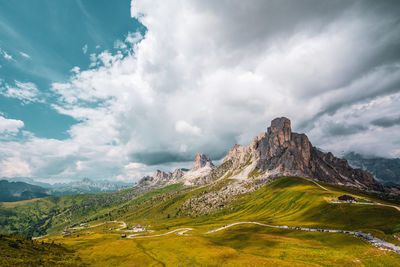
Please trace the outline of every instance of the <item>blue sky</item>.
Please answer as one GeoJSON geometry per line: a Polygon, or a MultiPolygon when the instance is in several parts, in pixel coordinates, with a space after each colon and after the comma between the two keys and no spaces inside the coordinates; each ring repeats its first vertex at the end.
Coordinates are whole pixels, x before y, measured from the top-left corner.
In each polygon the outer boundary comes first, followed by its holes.
{"type": "Polygon", "coordinates": [[[400,36],[400,2],[367,0],[356,1],[284,0],[279,1],[249,0],[216,1],[210,0],[133,0],[103,1],[99,0],[65,1],[0,0],[0,178],[28,177],[47,182],[64,182],[83,178],[116,180],[133,182],[157,169],[171,171],[178,167],[189,167],[196,153],[203,153],[215,160],[221,160],[234,144],[248,144],[254,136],[266,130],[272,118],[284,116],[291,118],[293,131],[306,133],[314,145],[338,155],[352,151],[371,156],[400,157],[400,36]]]}
{"type": "Polygon", "coordinates": [[[76,66],[82,69],[88,69],[90,62],[89,54],[107,50],[113,51],[115,40],[124,38],[129,31],[139,31],[144,32],[144,28],[137,20],[130,17],[130,0],[110,1],[103,0],[67,1],[38,0],[40,1],[21,0],[23,1],[0,1],[0,48],[13,58],[12,59],[0,58],[0,78],[4,83],[15,85],[15,80],[25,83],[29,82],[34,83],[43,96],[43,102],[36,102],[22,103],[19,99],[6,97],[0,94],[0,111],[7,117],[24,121],[23,129],[32,132],[36,137],[64,139],[69,137],[67,130],[77,121],[73,118],[59,113],[50,106],[56,99],[49,91],[51,84],[56,81],[61,82],[68,80],[71,74],[71,69],[76,66]]]}

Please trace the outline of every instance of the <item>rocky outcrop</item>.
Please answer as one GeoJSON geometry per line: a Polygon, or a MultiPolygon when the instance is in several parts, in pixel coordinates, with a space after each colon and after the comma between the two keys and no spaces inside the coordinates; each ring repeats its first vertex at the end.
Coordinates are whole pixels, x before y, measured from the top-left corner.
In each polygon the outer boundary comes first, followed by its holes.
{"type": "Polygon", "coordinates": [[[164,172],[160,170],[156,170],[153,174],[152,176],[145,176],[141,179],[139,181],[136,186],[143,186],[160,187],[179,182],[179,180],[183,177],[186,172],[182,169],[177,169],[173,172],[164,172]]]}
{"type": "Polygon", "coordinates": [[[201,183],[201,179],[210,174],[215,167],[211,160],[206,155],[202,154],[197,154],[190,170],[177,169],[173,172],[165,172],[158,170],[155,171],[152,176],[145,176],[138,182],[138,186],[150,186],[154,188],[164,186],[171,184],[182,182],[186,185],[192,185],[196,184],[201,183]]]}
{"type": "Polygon", "coordinates": [[[212,161],[205,155],[201,153],[201,154],[196,154],[194,163],[192,164],[192,168],[183,176],[182,180],[186,186],[187,185],[204,184],[209,182],[210,180],[206,179],[211,172],[215,169],[215,167],[212,161]]]}
{"type": "Polygon", "coordinates": [[[236,145],[229,151],[224,160],[224,162],[232,161],[233,178],[238,178],[242,179],[245,177],[244,173],[248,175],[256,171],[257,175],[261,178],[284,176],[298,176],[317,180],[330,183],[356,187],[361,189],[381,191],[384,188],[375,180],[371,174],[360,169],[353,169],[346,160],[335,157],[332,153],[323,153],[311,144],[307,136],[304,134],[293,133],[291,129],[291,124],[289,119],[284,117],[274,119],[267,131],[255,137],[251,143],[247,146],[236,145]]]}
{"type": "Polygon", "coordinates": [[[205,154],[201,153],[195,156],[195,160],[192,165],[191,171],[195,171],[199,169],[203,168],[207,166],[212,167],[214,167],[214,165],[211,160],[212,159],[207,158],[205,154]]]}

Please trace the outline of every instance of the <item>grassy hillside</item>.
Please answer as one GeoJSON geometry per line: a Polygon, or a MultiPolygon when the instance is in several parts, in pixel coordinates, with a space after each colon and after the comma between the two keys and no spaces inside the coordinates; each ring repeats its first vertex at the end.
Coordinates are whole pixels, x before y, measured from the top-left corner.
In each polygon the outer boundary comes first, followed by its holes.
{"type": "Polygon", "coordinates": [[[52,243],[37,242],[26,237],[15,235],[0,235],[0,266],[62,266],[84,266],[80,258],[76,256],[72,250],[68,249],[61,245],[52,243]]]}
{"type": "MultiPolygon", "coordinates": [[[[219,216],[220,218],[232,220],[238,219],[259,220],[275,224],[284,224],[294,226],[298,225],[309,226],[317,226],[326,228],[347,229],[367,229],[371,228],[381,230],[389,234],[400,231],[400,212],[393,208],[370,205],[344,204],[335,204],[327,202],[330,199],[334,199],[345,193],[338,189],[325,184],[323,185],[330,190],[324,190],[313,183],[304,179],[292,177],[277,179],[277,180],[251,194],[244,196],[232,205],[234,211],[224,216],[219,216]]],[[[357,193],[358,196],[365,197],[363,194],[357,193]]]]}
{"type": "Polygon", "coordinates": [[[400,256],[394,253],[380,250],[362,240],[349,235],[277,229],[252,225],[239,225],[216,233],[205,235],[204,231],[211,228],[199,226],[191,236],[181,236],[174,234],[165,236],[139,239],[121,239],[119,233],[110,232],[105,229],[93,229],[81,232],[68,237],[52,237],[46,241],[50,242],[61,243],[71,249],[75,250],[83,262],[95,266],[269,266],[273,265],[282,266],[399,266],[400,256]]]}
{"type": "Polygon", "coordinates": [[[23,182],[10,182],[6,180],[0,180],[0,202],[11,202],[16,201],[27,200],[35,198],[39,198],[49,196],[46,191],[46,189],[39,186],[33,185],[23,182]]]}
{"type": "MultiPolygon", "coordinates": [[[[189,224],[194,225],[223,224],[228,222],[243,221],[256,221],[279,225],[300,226],[312,226],[326,228],[349,230],[360,230],[373,229],[389,235],[400,231],[400,212],[390,207],[371,205],[347,204],[340,204],[330,203],[328,199],[334,199],[346,193],[337,188],[324,185],[329,191],[324,190],[313,183],[302,178],[290,177],[284,177],[276,180],[252,193],[242,195],[235,201],[226,207],[216,211],[211,215],[196,217],[181,216],[179,212],[183,203],[189,199],[212,189],[208,188],[201,188],[181,193],[154,195],[151,199],[145,195],[136,198],[125,207],[125,213],[118,218],[132,224],[139,223],[147,223],[159,228],[168,228],[181,226],[189,224]]],[[[352,192],[357,196],[364,198],[369,198],[373,201],[380,201],[357,192],[352,192]]]]}
{"type": "MultiPolygon", "coordinates": [[[[344,204],[329,203],[329,199],[333,199],[345,193],[349,194],[349,188],[345,192],[340,188],[324,184],[328,191],[305,179],[293,177],[284,177],[270,183],[254,192],[238,196],[234,202],[227,206],[217,210],[210,215],[197,217],[185,216],[181,206],[188,200],[213,190],[217,190],[228,183],[228,179],[222,180],[217,185],[199,188],[183,188],[181,184],[173,185],[126,199],[119,200],[128,190],[110,194],[88,195],[81,195],[46,198],[35,202],[30,202],[10,208],[2,207],[0,218],[3,232],[8,231],[17,231],[22,234],[44,234],[48,232],[59,231],[64,227],[88,221],[122,220],[130,224],[150,224],[159,229],[176,227],[188,224],[196,225],[237,221],[257,221],[280,225],[298,226],[317,226],[323,228],[343,229],[344,230],[373,229],[389,235],[400,231],[400,212],[390,207],[370,205],[344,204]]],[[[368,198],[374,201],[383,202],[361,192],[353,191],[353,195],[363,198],[368,198]]]]}
{"type": "MultiPolygon", "coordinates": [[[[47,217],[51,227],[45,228],[53,234],[44,241],[60,243],[75,251],[84,262],[93,265],[108,265],[135,266],[152,265],[156,266],[197,265],[222,265],[228,260],[231,265],[273,265],[271,264],[302,266],[398,266],[400,262],[400,255],[380,250],[363,240],[346,234],[309,232],[271,228],[251,225],[240,225],[215,233],[206,235],[205,232],[231,222],[254,221],[276,225],[309,226],[328,229],[361,230],[400,245],[400,241],[394,238],[393,234],[400,236],[400,212],[391,207],[372,205],[330,203],[329,199],[334,199],[345,193],[350,194],[363,201],[382,201],[362,192],[324,184],[321,187],[311,181],[294,177],[284,177],[275,180],[253,192],[241,195],[228,205],[217,209],[209,215],[190,216],[181,208],[186,201],[212,191],[217,191],[232,181],[225,179],[213,185],[199,188],[186,188],[179,184],[173,185],[119,201],[109,201],[110,194],[73,196],[45,199],[17,205],[12,209],[4,207],[0,211],[13,213],[15,218],[21,217],[21,210],[28,217],[28,210],[33,209],[35,213],[45,209],[50,211],[59,209],[54,217],[47,217]],[[182,227],[192,227],[191,236],[180,236],[175,234],[144,239],[120,239],[121,232],[111,229],[116,227],[109,224],[104,224],[94,228],[78,230],[69,237],[58,237],[60,226],[70,225],[87,220],[102,222],[112,220],[125,221],[129,227],[139,223],[159,233],[164,233],[182,227]],[[86,212],[80,208],[93,201],[93,197],[107,203],[91,208],[86,212]]],[[[122,199],[114,195],[113,199],[122,199]]]]}
{"type": "Polygon", "coordinates": [[[132,207],[132,205],[155,195],[162,194],[171,191],[175,191],[182,187],[180,183],[165,188],[156,190],[143,194],[142,191],[132,188],[112,193],[72,195],[65,196],[49,197],[34,201],[25,201],[6,203],[0,203],[0,233],[15,233],[32,236],[37,236],[60,231],[67,226],[73,226],[84,222],[112,220],[116,219],[124,215],[128,206],[132,207]],[[135,197],[142,194],[139,198],[135,197]]]}

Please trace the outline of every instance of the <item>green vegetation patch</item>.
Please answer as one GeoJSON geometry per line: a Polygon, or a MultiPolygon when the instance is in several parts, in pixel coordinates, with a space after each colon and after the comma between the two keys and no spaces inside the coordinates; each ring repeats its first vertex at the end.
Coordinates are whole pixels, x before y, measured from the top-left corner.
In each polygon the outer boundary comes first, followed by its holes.
{"type": "Polygon", "coordinates": [[[262,171],[258,168],[257,167],[251,171],[248,175],[248,178],[254,178],[260,176],[262,173],[262,171]]]}
{"type": "Polygon", "coordinates": [[[0,266],[85,266],[79,257],[75,255],[73,250],[67,249],[61,245],[53,243],[46,243],[39,241],[32,240],[31,238],[15,235],[8,235],[0,234],[0,266]]]}

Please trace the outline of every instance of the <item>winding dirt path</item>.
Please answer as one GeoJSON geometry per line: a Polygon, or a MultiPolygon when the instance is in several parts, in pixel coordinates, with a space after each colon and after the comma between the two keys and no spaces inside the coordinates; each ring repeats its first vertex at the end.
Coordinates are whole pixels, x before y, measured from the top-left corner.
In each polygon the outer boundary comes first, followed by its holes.
{"type": "Polygon", "coordinates": [[[133,234],[126,237],[131,239],[136,238],[142,238],[157,237],[164,236],[172,233],[177,232],[176,234],[181,235],[185,235],[185,231],[186,232],[194,229],[191,228],[179,228],[166,233],[154,235],[148,235],[148,236],[137,234],[133,234]]]}
{"type": "Polygon", "coordinates": [[[208,234],[223,230],[227,229],[228,228],[236,225],[245,224],[254,224],[262,226],[277,228],[281,228],[278,226],[270,225],[257,222],[236,222],[238,223],[234,223],[228,224],[222,227],[215,229],[209,231],[204,234],[208,234]]]}
{"type": "MultiPolygon", "coordinates": [[[[253,224],[268,227],[295,230],[314,232],[321,232],[338,233],[349,234],[363,239],[371,243],[377,247],[395,252],[400,254],[400,247],[396,245],[375,237],[370,234],[362,233],[362,232],[328,229],[324,229],[297,227],[282,226],[272,225],[256,222],[249,222],[239,222],[228,224],[222,227],[211,230],[203,234],[211,234],[216,232],[221,231],[234,226],[244,224],[253,224]]],[[[179,235],[190,235],[188,234],[184,234],[188,231],[193,230],[192,228],[180,228],[161,234],[144,236],[139,234],[133,234],[126,237],[130,239],[147,238],[165,236],[170,234],[175,233],[179,235]]]]}

